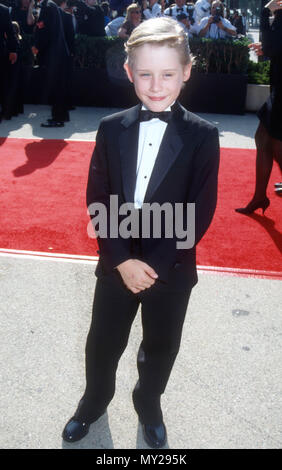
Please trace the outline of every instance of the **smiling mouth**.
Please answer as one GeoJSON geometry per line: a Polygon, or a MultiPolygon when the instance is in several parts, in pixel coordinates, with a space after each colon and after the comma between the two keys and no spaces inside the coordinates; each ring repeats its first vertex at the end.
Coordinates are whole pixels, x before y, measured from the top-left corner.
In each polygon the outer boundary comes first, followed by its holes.
{"type": "Polygon", "coordinates": [[[149,99],[153,101],[161,101],[165,99],[165,97],[158,97],[150,96],[149,99]]]}

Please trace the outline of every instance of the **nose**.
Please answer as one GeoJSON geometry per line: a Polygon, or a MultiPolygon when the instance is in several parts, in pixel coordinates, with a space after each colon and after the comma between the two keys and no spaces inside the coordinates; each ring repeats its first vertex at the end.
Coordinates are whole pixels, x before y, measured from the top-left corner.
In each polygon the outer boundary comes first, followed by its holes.
{"type": "Polygon", "coordinates": [[[152,92],[156,92],[160,91],[162,86],[161,83],[161,77],[156,76],[152,76],[150,85],[150,89],[152,92]]]}

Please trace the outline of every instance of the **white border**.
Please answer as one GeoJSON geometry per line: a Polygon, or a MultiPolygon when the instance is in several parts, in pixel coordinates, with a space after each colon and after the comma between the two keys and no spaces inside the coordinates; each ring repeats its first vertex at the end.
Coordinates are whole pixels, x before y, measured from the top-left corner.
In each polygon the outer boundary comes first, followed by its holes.
{"type": "MultiPolygon", "coordinates": [[[[72,262],[88,264],[97,264],[99,257],[97,256],[73,255],[74,254],[54,253],[23,250],[6,249],[0,248],[0,256],[20,257],[21,258],[27,259],[48,260],[66,262],[72,262]]],[[[207,266],[197,265],[197,270],[200,272],[222,274],[245,277],[256,277],[280,280],[282,280],[282,272],[261,270],[244,269],[236,268],[223,267],[207,266]]]]}
{"type": "Polygon", "coordinates": [[[99,257],[97,256],[89,256],[57,253],[41,252],[24,250],[4,249],[0,249],[0,256],[5,256],[18,257],[32,259],[36,258],[37,259],[43,260],[64,261],[86,263],[92,263],[97,264],[99,257]]]}

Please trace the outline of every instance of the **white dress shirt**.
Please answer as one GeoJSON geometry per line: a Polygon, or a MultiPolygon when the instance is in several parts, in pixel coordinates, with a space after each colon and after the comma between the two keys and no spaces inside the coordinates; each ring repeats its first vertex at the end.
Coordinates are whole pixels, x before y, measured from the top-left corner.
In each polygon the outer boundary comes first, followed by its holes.
{"type": "Polygon", "coordinates": [[[161,6],[157,3],[155,3],[151,9],[149,8],[144,9],[143,12],[144,15],[146,19],[155,18],[155,17],[159,17],[163,16],[161,6]]]}
{"type": "Polygon", "coordinates": [[[209,17],[210,15],[211,9],[211,5],[209,1],[205,0],[198,0],[195,4],[196,20],[198,24],[204,17],[209,17]]]}
{"type": "Polygon", "coordinates": [[[182,21],[178,21],[178,22],[183,28],[186,34],[188,34],[189,39],[190,38],[192,38],[196,35],[197,37],[198,33],[199,25],[195,22],[192,26],[191,23],[189,29],[182,21]]]}
{"type": "MultiPolygon", "coordinates": [[[[188,17],[188,10],[186,5],[183,5],[183,7],[179,7],[176,5],[174,5],[174,6],[166,8],[164,11],[164,15],[166,16],[170,16],[175,19],[176,19],[176,17],[182,13],[186,14],[188,17]]],[[[196,18],[196,14],[194,10],[194,12],[193,17],[196,18]]]]}
{"type": "MultiPolygon", "coordinates": [[[[188,10],[186,5],[184,5],[180,8],[176,5],[173,6],[168,8],[164,11],[164,15],[166,16],[170,16],[174,19],[178,21],[176,17],[182,13],[186,15],[189,20],[189,17],[188,10]]],[[[179,22],[187,34],[191,37],[198,34],[198,25],[196,19],[196,13],[194,9],[193,18],[195,20],[194,25],[190,24],[190,28],[187,28],[180,20],[179,22]]]]}
{"type": "MultiPolygon", "coordinates": [[[[147,188],[154,166],[159,149],[168,123],[156,118],[151,119],[153,120],[141,122],[140,121],[138,147],[137,167],[136,176],[137,174],[134,198],[134,205],[136,209],[140,209],[142,206],[147,188]]],[[[170,111],[171,107],[169,107],[164,111],[170,111]]],[[[143,104],[142,109],[146,109],[143,104]]]]}
{"type": "Polygon", "coordinates": [[[114,19],[106,25],[105,30],[107,36],[112,37],[118,36],[118,31],[123,23],[124,23],[125,19],[123,16],[121,16],[114,19]]]}
{"type": "MultiPolygon", "coordinates": [[[[205,35],[206,38],[217,39],[223,39],[231,37],[233,37],[225,31],[218,27],[216,23],[212,23],[207,31],[205,35]]],[[[221,21],[224,27],[225,27],[231,30],[236,31],[236,27],[233,26],[230,21],[225,18],[221,17],[221,21]]],[[[200,23],[198,28],[199,34],[202,29],[206,27],[209,18],[203,18],[200,23]]]]}

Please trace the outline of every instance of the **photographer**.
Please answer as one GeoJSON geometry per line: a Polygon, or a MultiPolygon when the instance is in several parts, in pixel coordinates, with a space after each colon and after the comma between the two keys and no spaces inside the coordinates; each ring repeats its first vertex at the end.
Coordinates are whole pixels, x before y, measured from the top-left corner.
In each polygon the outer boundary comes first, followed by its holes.
{"type": "Polygon", "coordinates": [[[200,22],[203,18],[208,17],[210,16],[211,6],[212,0],[199,0],[195,3],[196,21],[197,23],[201,23],[200,22]]]}
{"type": "Polygon", "coordinates": [[[114,37],[118,36],[118,31],[125,20],[125,13],[126,9],[122,8],[118,10],[117,9],[117,13],[116,17],[105,26],[105,31],[107,36],[110,37],[114,37]]]}
{"type": "Polygon", "coordinates": [[[182,13],[176,17],[177,21],[181,24],[186,33],[188,34],[189,38],[192,38],[193,36],[198,34],[198,26],[196,22],[194,21],[193,23],[193,17],[192,20],[184,13],[182,13]]]}
{"type": "Polygon", "coordinates": [[[189,18],[189,21],[192,26],[197,23],[196,22],[196,14],[194,4],[192,3],[185,4],[185,0],[176,0],[176,4],[175,4],[168,8],[164,10],[164,15],[173,17],[176,21],[178,16],[184,14],[189,18]]]}
{"type": "Polygon", "coordinates": [[[104,11],[100,6],[96,4],[96,0],[85,0],[85,2],[81,0],[73,0],[73,4],[75,8],[74,12],[77,24],[77,33],[86,35],[91,36],[100,37],[105,36],[104,11]]]}
{"type": "Polygon", "coordinates": [[[224,7],[220,1],[213,1],[211,11],[211,16],[208,18],[203,18],[199,25],[199,36],[214,39],[226,39],[237,35],[236,28],[232,25],[230,21],[224,18],[224,7]]]}
{"type": "Polygon", "coordinates": [[[149,2],[146,1],[148,0],[142,0],[143,14],[145,19],[148,19],[163,16],[162,13],[162,8],[160,4],[159,5],[158,0],[149,0],[149,2]]]}
{"type": "Polygon", "coordinates": [[[242,19],[242,15],[239,15],[238,11],[235,11],[233,16],[231,20],[231,21],[234,27],[235,25],[238,34],[244,34],[244,28],[242,19]]]}

